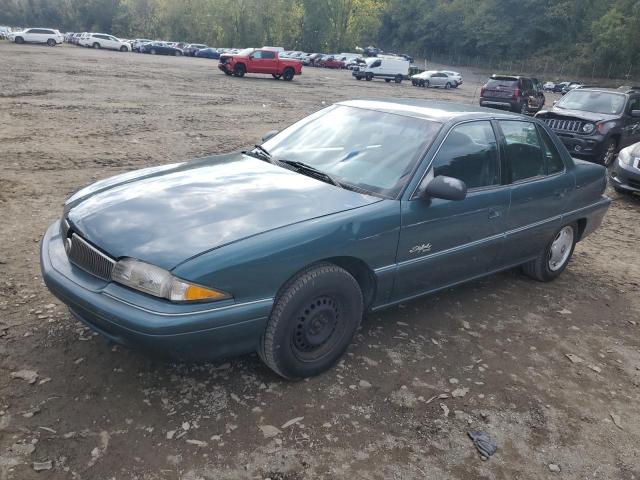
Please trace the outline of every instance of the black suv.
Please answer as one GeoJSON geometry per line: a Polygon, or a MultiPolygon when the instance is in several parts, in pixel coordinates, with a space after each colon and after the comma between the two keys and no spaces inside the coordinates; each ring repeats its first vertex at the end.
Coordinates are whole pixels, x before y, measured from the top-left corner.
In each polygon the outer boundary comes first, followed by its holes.
{"type": "Polygon", "coordinates": [[[640,141],[640,87],[616,89],[591,87],[571,90],[548,111],[537,112],[536,117],[545,122],[560,138],[572,155],[605,165],[610,166],[621,148],[640,141]]]}
{"type": "Polygon", "coordinates": [[[544,106],[545,98],[539,80],[521,76],[501,75],[493,74],[482,88],[480,98],[480,106],[504,109],[525,114],[531,112],[537,112],[544,106]]]}

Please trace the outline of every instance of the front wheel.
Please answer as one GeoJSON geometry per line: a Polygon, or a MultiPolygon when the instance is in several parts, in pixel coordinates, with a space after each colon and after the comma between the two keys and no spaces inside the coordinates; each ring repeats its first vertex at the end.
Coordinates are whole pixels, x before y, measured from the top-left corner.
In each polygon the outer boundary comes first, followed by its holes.
{"type": "Polygon", "coordinates": [[[261,339],[259,353],[264,362],[279,375],[288,379],[298,379],[317,375],[331,368],[340,358],[347,348],[360,323],[363,313],[363,297],[359,285],[352,275],[345,270],[333,264],[323,263],[308,268],[300,273],[287,283],[278,297],[272,311],[265,331],[261,339]]]}
{"type": "Polygon", "coordinates": [[[96,43],[92,43],[94,44],[92,45],[94,49],[100,49],[101,47],[99,43],[98,42],[94,42],[96,43]]]}
{"type": "Polygon", "coordinates": [[[23,44],[24,42],[24,41],[23,37],[16,37],[14,41],[15,41],[16,44],[23,44]]]}
{"type": "Polygon", "coordinates": [[[386,84],[387,83],[390,83],[391,81],[391,79],[385,79],[386,84]]]}
{"type": "Polygon", "coordinates": [[[121,46],[120,49],[121,52],[125,52],[129,50],[128,49],[126,46],[121,46]]]}
{"type": "Polygon", "coordinates": [[[365,77],[366,82],[367,81],[371,81],[373,78],[373,74],[371,73],[367,73],[365,77]]]}
{"type": "Polygon", "coordinates": [[[156,50],[155,49],[151,49],[150,52],[150,54],[154,55],[156,54],[156,50]]]}
{"type": "Polygon", "coordinates": [[[286,68],[283,73],[283,79],[286,81],[291,81],[294,77],[295,74],[294,69],[289,67],[290,68],[286,68]]]}
{"type": "Polygon", "coordinates": [[[174,53],[174,56],[182,56],[182,52],[178,50],[177,49],[174,53]]]}
{"type": "Polygon", "coordinates": [[[246,70],[244,66],[245,65],[239,64],[235,66],[234,71],[234,75],[238,77],[242,77],[245,75],[246,71],[246,70]]]}
{"type": "Polygon", "coordinates": [[[547,282],[555,279],[562,273],[568,264],[574,250],[578,233],[576,224],[570,224],[563,227],[559,230],[551,241],[540,254],[537,258],[523,265],[523,270],[525,274],[541,282],[547,282]]]}
{"type": "Polygon", "coordinates": [[[46,43],[47,43],[47,45],[51,47],[56,46],[56,41],[53,39],[48,39],[46,43]]]}
{"type": "Polygon", "coordinates": [[[445,89],[447,90],[451,88],[451,84],[447,82],[445,85],[445,89]]]}

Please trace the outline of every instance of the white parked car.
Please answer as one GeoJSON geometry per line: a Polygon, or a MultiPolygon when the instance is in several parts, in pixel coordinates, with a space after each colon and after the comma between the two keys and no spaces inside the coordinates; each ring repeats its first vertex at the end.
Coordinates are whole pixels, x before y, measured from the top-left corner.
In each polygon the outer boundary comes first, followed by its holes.
{"type": "Polygon", "coordinates": [[[450,77],[457,84],[456,87],[462,84],[463,80],[462,76],[459,72],[451,71],[440,71],[450,77]]]}
{"type": "Polygon", "coordinates": [[[13,32],[9,34],[8,38],[18,44],[29,43],[38,43],[45,44],[52,46],[63,43],[64,38],[60,31],[54,29],[44,28],[28,28],[21,31],[13,32]]]}
{"type": "Polygon", "coordinates": [[[90,33],[85,36],[81,36],[79,43],[82,46],[100,49],[118,50],[123,52],[131,50],[131,45],[127,42],[110,35],[102,33],[90,33]]]}
{"type": "Polygon", "coordinates": [[[556,84],[554,82],[548,81],[543,84],[543,90],[546,91],[553,92],[555,88],[556,84]]]}

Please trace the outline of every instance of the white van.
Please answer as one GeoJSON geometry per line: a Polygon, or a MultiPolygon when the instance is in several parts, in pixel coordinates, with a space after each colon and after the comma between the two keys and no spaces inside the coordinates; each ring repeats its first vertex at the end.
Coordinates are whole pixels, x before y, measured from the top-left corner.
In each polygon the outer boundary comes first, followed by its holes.
{"type": "Polygon", "coordinates": [[[397,83],[401,83],[403,79],[408,76],[410,62],[402,57],[370,57],[365,60],[365,64],[357,69],[352,71],[352,75],[358,80],[364,79],[369,81],[375,78],[384,78],[387,83],[393,80],[397,83]]]}

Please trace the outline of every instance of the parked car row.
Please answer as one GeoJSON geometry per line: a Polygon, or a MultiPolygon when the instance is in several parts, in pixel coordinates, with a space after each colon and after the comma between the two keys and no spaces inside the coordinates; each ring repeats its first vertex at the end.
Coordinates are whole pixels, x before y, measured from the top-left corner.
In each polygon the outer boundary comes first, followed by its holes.
{"type": "Polygon", "coordinates": [[[579,82],[568,81],[558,82],[553,82],[549,81],[544,84],[544,90],[548,92],[559,93],[563,95],[574,89],[584,86],[585,85],[579,82]]]}

